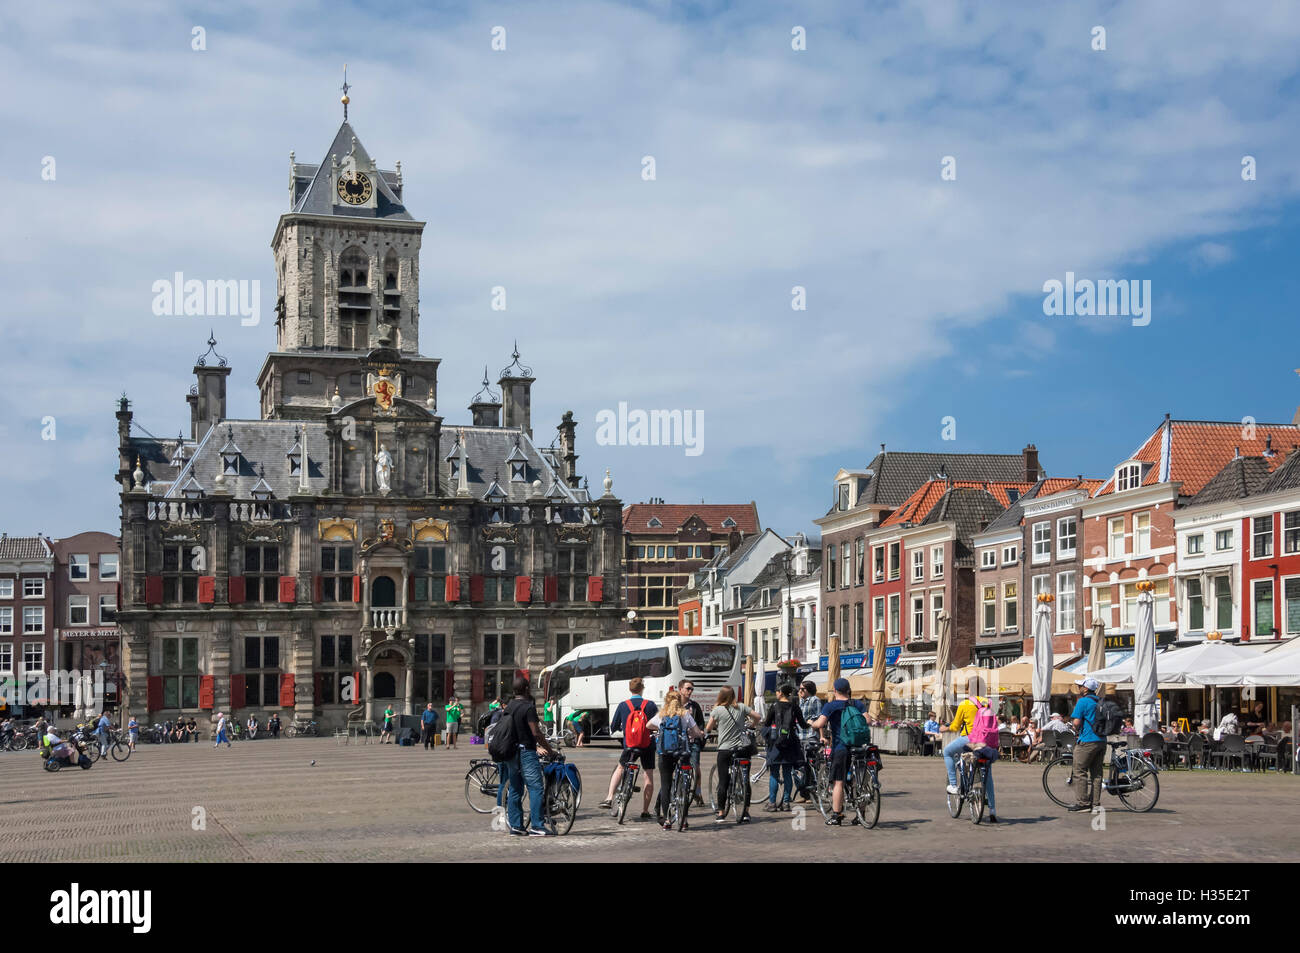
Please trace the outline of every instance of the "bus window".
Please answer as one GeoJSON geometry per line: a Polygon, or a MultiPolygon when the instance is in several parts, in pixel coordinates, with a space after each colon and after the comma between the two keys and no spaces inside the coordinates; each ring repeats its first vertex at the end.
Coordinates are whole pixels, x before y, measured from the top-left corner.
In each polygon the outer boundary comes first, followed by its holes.
{"type": "Polygon", "coordinates": [[[559,698],[568,692],[573,668],[570,664],[555,667],[550,674],[549,682],[545,696],[549,699],[559,698]]]}
{"type": "Polygon", "coordinates": [[[667,648],[660,648],[640,651],[638,661],[639,673],[642,677],[653,678],[662,678],[669,675],[669,657],[667,648]]]}
{"type": "Polygon", "coordinates": [[[639,659],[640,653],[636,651],[620,652],[613,656],[613,662],[610,673],[607,677],[607,681],[626,681],[639,676],[644,677],[644,673],[640,670],[639,659]]]}
{"type": "Polygon", "coordinates": [[[687,643],[676,646],[681,666],[686,672],[705,673],[731,672],[736,658],[736,646],[733,644],[707,643],[687,643]]]}
{"type": "Polygon", "coordinates": [[[573,675],[578,677],[585,676],[590,676],[597,673],[593,671],[595,658],[594,656],[588,656],[577,659],[574,665],[573,675]]]}

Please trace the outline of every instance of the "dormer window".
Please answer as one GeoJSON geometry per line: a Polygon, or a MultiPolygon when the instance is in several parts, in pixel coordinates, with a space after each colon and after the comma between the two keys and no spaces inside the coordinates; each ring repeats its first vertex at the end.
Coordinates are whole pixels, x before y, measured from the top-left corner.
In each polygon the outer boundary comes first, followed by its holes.
{"type": "Polygon", "coordinates": [[[734,528],[738,525],[731,517],[727,517],[721,524],[723,528],[734,528]]]}
{"type": "Polygon", "coordinates": [[[204,493],[202,486],[192,477],[181,487],[181,494],[184,499],[189,500],[197,500],[202,498],[204,493]]]}
{"type": "Polygon", "coordinates": [[[455,482],[459,477],[459,459],[452,459],[450,462],[450,479],[455,482]]]}
{"type": "Polygon", "coordinates": [[[848,509],[849,487],[849,483],[839,483],[837,490],[837,508],[842,511],[848,509]]]}
{"type": "Polygon", "coordinates": [[[522,462],[511,463],[511,478],[512,482],[523,482],[526,478],[526,465],[522,462]]]}
{"type": "Polygon", "coordinates": [[[1141,485],[1142,475],[1142,464],[1138,462],[1121,464],[1116,470],[1115,479],[1116,490],[1120,492],[1137,488],[1141,485]]]}
{"type": "Polygon", "coordinates": [[[648,527],[653,528],[661,528],[663,524],[657,517],[652,517],[648,522],[648,527]]]}
{"type": "Polygon", "coordinates": [[[762,595],[762,605],[766,607],[770,605],[771,589],[764,589],[762,595]]]}

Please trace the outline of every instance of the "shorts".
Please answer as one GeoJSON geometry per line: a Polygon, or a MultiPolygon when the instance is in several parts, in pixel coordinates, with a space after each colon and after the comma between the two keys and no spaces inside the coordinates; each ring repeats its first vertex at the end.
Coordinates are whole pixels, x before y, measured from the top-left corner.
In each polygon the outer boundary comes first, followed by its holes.
{"type": "Polygon", "coordinates": [[[459,728],[459,721],[447,722],[446,730],[449,735],[454,735],[458,734],[459,728]]]}
{"type": "Polygon", "coordinates": [[[846,780],[850,752],[848,748],[841,746],[836,746],[832,752],[831,760],[830,779],[832,783],[846,780]]]}
{"type": "Polygon", "coordinates": [[[643,769],[652,772],[655,768],[655,748],[652,746],[644,748],[625,748],[620,756],[619,764],[625,766],[634,760],[639,760],[643,769]]]}

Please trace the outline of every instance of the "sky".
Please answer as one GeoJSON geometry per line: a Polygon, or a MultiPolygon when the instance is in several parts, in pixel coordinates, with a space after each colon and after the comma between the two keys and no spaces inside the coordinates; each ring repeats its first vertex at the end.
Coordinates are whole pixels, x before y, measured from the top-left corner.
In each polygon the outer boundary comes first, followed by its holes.
{"type": "Polygon", "coordinates": [[[494,382],[515,344],[534,371],[532,430],[545,445],[566,409],[578,420],[579,467],[597,489],[607,467],[623,501],[757,502],[764,527],[814,533],[838,467],[864,467],[878,449],[1014,453],[1033,441],[1049,475],[1107,476],[1171,412],[1176,418],[1289,422],[1300,402],[1296,338],[1300,185],[1300,5],[1283,0],[1237,5],[1166,0],[1114,3],[471,3],[421,6],[336,2],[114,3],[71,1],[0,8],[0,57],[7,201],[1,204],[4,350],[0,389],[0,528],[11,535],[117,531],[115,398],[126,392],[142,428],[161,437],[188,430],[187,392],[211,327],[230,365],[230,416],[257,416],[256,372],[274,343],[272,232],[288,205],[288,158],[320,162],[342,118],[338,88],[347,62],[353,128],[383,169],[402,161],[406,207],[425,225],[421,266],[421,353],[440,358],[439,409],[449,425],[464,421],[486,364],[494,382]],[[152,283],[178,272],[192,278],[261,281],[262,320],[154,315],[152,283]],[[1151,282],[1149,318],[1044,314],[1044,284],[1067,277],[1151,282]],[[598,445],[596,420],[619,408],[679,410],[704,422],[698,447],[598,445]],[[506,288],[506,310],[492,309],[495,287],[506,288]]]}

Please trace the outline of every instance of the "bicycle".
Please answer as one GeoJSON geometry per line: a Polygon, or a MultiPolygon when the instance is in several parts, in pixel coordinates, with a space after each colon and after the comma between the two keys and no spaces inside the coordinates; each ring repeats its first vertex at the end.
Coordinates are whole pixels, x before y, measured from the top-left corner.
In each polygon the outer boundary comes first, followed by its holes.
{"type": "Polygon", "coordinates": [[[313,720],[307,721],[295,721],[284,729],[285,737],[292,738],[300,736],[307,737],[314,737],[319,735],[319,730],[317,722],[313,720]]]}
{"type": "Polygon", "coordinates": [[[812,800],[819,812],[825,815],[829,801],[829,792],[823,793],[823,784],[829,784],[829,765],[824,763],[823,746],[818,742],[812,741],[801,744],[804,762],[794,767],[794,785],[796,792],[812,800]]]}
{"type": "MultiPolygon", "coordinates": [[[[120,762],[124,762],[130,757],[131,751],[123,729],[109,728],[107,732],[107,740],[106,747],[113,760],[120,762]]],[[[91,735],[91,743],[98,751],[100,742],[95,736],[91,735]]]]}
{"type": "Polygon", "coordinates": [[[690,807],[694,797],[695,773],[692,753],[688,746],[686,751],[678,755],[676,764],[670,781],[668,810],[665,820],[666,827],[683,831],[687,829],[687,819],[690,807]]]}
{"type": "Polygon", "coordinates": [[[985,749],[977,751],[968,748],[961,754],[961,764],[958,769],[958,793],[947,793],[947,803],[950,816],[955,819],[960,815],[964,804],[967,808],[972,824],[978,825],[982,820],[987,802],[985,785],[992,759],[982,753],[985,749]]]}
{"type": "MultiPolygon", "coordinates": [[[[633,794],[638,792],[642,789],[636,784],[636,776],[641,768],[638,755],[634,755],[624,767],[624,774],[616,792],[611,808],[611,814],[621,826],[624,822],[625,815],[633,794]]],[[[636,749],[623,749],[630,752],[636,749]]]]}
{"type": "Polygon", "coordinates": [[[554,727],[555,723],[550,723],[545,736],[547,741],[554,746],[558,748],[561,744],[566,747],[574,747],[576,744],[576,734],[574,730],[566,724],[561,730],[557,731],[554,727]]]}
{"type": "Polygon", "coordinates": [[[500,791],[500,772],[496,762],[489,759],[475,759],[470,761],[469,768],[465,777],[465,797],[470,808],[477,813],[490,814],[498,806],[498,795],[500,791]]]}
{"type": "Polygon", "coordinates": [[[846,801],[852,805],[858,825],[866,829],[874,828],[878,822],[880,812],[881,796],[878,772],[880,765],[880,756],[878,747],[874,745],[850,748],[848,775],[844,783],[846,801]]]}
{"type": "Polygon", "coordinates": [[[738,753],[747,749],[741,748],[731,759],[728,776],[729,797],[726,803],[719,805],[716,785],[717,768],[716,764],[711,768],[709,780],[710,792],[710,803],[716,815],[720,814],[723,820],[734,806],[736,823],[742,823],[747,817],[751,799],[750,775],[752,762],[751,756],[738,753]]]}
{"type": "MultiPolygon", "coordinates": [[[[1135,813],[1145,813],[1153,809],[1159,798],[1158,766],[1153,762],[1151,749],[1126,748],[1126,741],[1108,741],[1112,754],[1108,773],[1102,778],[1102,791],[1112,796],[1117,796],[1126,809],[1135,813]]],[[[1048,762],[1044,768],[1042,782],[1045,794],[1060,807],[1069,807],[1078,802],[1073,790],[1073,752],[1067,752],[1048,762]]]]}

